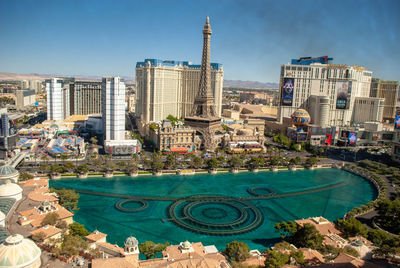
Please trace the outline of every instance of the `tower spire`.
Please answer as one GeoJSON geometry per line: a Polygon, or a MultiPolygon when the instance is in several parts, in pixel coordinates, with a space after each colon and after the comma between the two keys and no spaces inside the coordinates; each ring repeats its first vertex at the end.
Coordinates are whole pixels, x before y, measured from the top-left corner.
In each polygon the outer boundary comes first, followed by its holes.
{"type": "Polygon", "coordinates": [[[192,115],[206,118],[209,117],[216,117],[216,111],[213,94],[211,90],[211,77],[210,54],[210,41],[212,32],[210,23],[209,22],[209,16],[206,17],[206,22],[203,29],[203,46],[200,78],[199,87],[197,95],[195,99],[192,115]]]}

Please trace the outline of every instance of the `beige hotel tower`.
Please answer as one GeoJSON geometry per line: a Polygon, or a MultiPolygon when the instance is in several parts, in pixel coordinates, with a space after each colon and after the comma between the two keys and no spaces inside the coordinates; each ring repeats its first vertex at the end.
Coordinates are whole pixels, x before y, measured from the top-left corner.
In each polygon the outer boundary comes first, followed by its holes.
{"type": "MultiPolygon", "coordinates": [[[[143,62],[138,62],[136,66],[136,93],[137,97],[136,104],[136,114],[144,124],[152,122],[160,122],[170,114],[179,118],[184,118],[191,115],[195,101],[199,88],[201,69],[201,65],[194,65],[186,61],[161,60],[153,59],[147,59],[143,62]]],[[[210,73],[211,79],[210,84],[216,109],[216,115],[221,117],[221,110],[223,83],[223,69],[222,64],[214,63],[210,63],[211,69],[210,73]]]]}

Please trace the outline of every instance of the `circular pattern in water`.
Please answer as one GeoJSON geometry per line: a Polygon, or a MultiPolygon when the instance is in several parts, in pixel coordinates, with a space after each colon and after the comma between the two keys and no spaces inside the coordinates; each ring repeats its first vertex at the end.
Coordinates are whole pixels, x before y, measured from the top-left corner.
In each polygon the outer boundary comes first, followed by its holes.
{"type": "Polygon", "coordinates": [[[144,200],[129,199],[125,199],[119,201],[114,205],[117,210],[124,212],[138,212],[143,210],[147,208],[148,206],[148,202],[144,200]],[[141,205],[140,207],[133,209],[124,208],[123,205],[127,203],[137,203],[141,205]]]}
{"type": "Polygon", "coordinates": [[[228,213],[225,209],[219,208],[206,208],[201,211],[203,212],[201,212],[204,217],[212,219],[220,219],[225,218],[228,214],[228,213]]]}
{"type": "Polygon", "coordinates": [[[180,227],[197,233],[211,235],[235,235],[249,232],[259,227],[262,223],[264,218],[260,210],[249,202],[241,200],[239,198],[220,196],[207,196],[201,195],[199,196],[193,196],[179,199],[170,205],[168,209],[168,215],[171,221],[180,227]],[[202,213],[194,213],[199,209],[202,213]]]}
{"type": "Polygon", "coordinates": [[[247,191],[248,193],[254,196],[271,196],[275,194],[275,191],[269,188],[265,187],[251,187],[247,189],[247,191]],[[260,192],[267,192],[265,193],[258,193],[260,192]]]}

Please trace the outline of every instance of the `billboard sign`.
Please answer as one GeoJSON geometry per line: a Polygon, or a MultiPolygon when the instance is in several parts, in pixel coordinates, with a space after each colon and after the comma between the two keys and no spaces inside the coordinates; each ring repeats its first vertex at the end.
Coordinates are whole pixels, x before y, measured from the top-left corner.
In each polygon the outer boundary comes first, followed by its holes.
{"type": "Polygon", "coordinates": [[[337,84],[337,96],[336,109],[349,109],[350,103],[351,92],[352,86],[352,82],[350,81],[338,81],[337,84]]]}
{"type": "Polygon", "coordinates": [[[327,145],[331,145],[332,141],[332,135],[330,134],[326,134],[325,144],[327,145]]]}
{"type": "Polygon", "coordinates": [[[294,84],[294,79],[292,78],[284,78],[283,81],[281,97],[281,105],[284,106],[292,106],[293,102],[294,84]]]}
{"type": "Polygon", "coordinates": [[[134,154],[139,152],[139,146],[135,145],[114,145],[110,146],[106,146],[105,151],[110,154],[115,155],[127,155],[134,154]]]}
{"type": "Polygon", "coordinates": [[[356,144],[357,138],[357,133],[355,132],[350,132],[349,135],[348,140],[349,144],[353,144],[352,145],[356,144]]]}
{"type": "Polygon", "coordinates": [[[395,117],[395,123],[394,128],[400,130],[400,113],[397,113],[395,117]]]}
{"type": "Polygon", "coordinates": [[[308,137],[307,133],[297,133],[297,142],[303,142],[307,141],[307,135],[308,137]]]}

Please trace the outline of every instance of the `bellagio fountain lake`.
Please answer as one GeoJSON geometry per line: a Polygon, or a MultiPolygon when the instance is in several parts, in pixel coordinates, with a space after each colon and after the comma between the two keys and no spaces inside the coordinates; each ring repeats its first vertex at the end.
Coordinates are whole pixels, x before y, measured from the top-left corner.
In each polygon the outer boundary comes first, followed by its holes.
{"type": "Polygon", "coordinates": [[[193,242],[201,242],[205,245],[216,245],[219,250],[223,250],[226,244],[234,240],[246,242],[251,249],[264,249],[279,241],[279,234],[275,232],[274,225],[278,222],[318,216],[322,216],[332,221],[342,217],[354,207],[362,205],[376,198],[377,192],[373,185],[359,176],[337,169],[307,170],[251,173],[253,172],[244,172],[236,174],[224,173],[215,175],[203,174],[188,176],[167,175],[162,177],[148,176],[141,176],[134,178],[127,176],[110,178],[94,177],[86,179],[68,178],[50,181],[50,186],[73,189],[80,193],[79,210],[75,212],[74,220],[84,224],[89,231],[96,229],[108,235],[107,241],[122,246],[127,236],[134,235],[140,243],[149,240],[156,242],[169,242],[174,245],[186,240],[193,242]]]}

